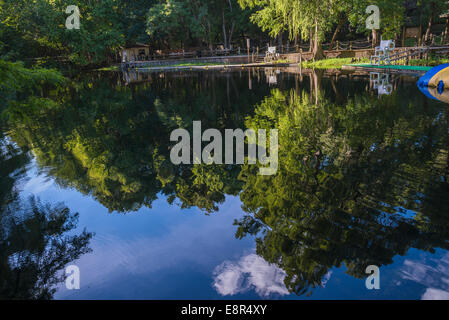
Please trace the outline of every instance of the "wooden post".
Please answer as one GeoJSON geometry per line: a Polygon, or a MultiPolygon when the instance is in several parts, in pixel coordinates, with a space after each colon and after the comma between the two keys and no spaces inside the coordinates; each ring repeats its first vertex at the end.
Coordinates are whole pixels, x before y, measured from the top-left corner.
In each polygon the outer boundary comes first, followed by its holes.
{"type": "Polygon", "coordinates": [[[302,48],[300,48],[299,59],[299,63],[301,71],[302,69],[302,48]]]}
{"type": "Polygon", "coordinates": [[[247,50],[248,60],[248,64],[250,61],[250,40],[249,38],[245,39],[247,40],[247,50]]]}
{"type": "Polygon", "coordinates": [[[447,18],[446,19],[446,27],[444,29],[444,35],[443,44],[446,43],[447,39],[447,37],[449,34],[449,17],[447,18]]]}
{"type": "Polygon", "coordinates": [[[350,49],[352,52],[352,41],[350,41],[350,49]]]}
{"type": "Polygon", "coordinates": [[[406,31],[407,30],[405,26],[403,26],[402,35],[402,42],[401,40],[402,47],[405,47],[406,31]]]}
{"type": "Polygon", "coordinates": [[[419,36],[418,41],[418,46],[422,46],[422,26],[420,25],[419,27],[418,38],[419,36]]]}
{"type": "Polygon", "coordinates": [[[337,39],[336,44],[336,49],[338,52],[339,48],[339,42],[337,39]]]}

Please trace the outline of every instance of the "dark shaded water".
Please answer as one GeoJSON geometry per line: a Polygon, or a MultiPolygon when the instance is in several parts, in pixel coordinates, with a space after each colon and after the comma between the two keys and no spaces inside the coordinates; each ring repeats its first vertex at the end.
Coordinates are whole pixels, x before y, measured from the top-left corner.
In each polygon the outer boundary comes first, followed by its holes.
{"type": "Polygon", "coordinates": [[[4,298],[33,297],[64,299],[259,299],[394,299],[449,298],[449,148],[449,105],[426,98],[416,87],[417,78],[391,76],[379,90],[368,75],[329,75],[322,72],[298,74],[263,69],[228,73],[208,72],[133,74],[90,74],[82,76],[66,88],[42,93],[52,99],[37,105],[11,106],[5,113],[9,119],[2,133],[1,157],[0,296],[4,298]],[[279,128],[279,170],[275,176],[260,176],[256,165],[173,165],[170,161],[170,131],[180,127],[190,130],[194,120],[201,120],[203,129],[279,128]],[[67,290],[63,281],[64,266],[76,264],[81,270],[81,290],[67,290]],[[381,290],[367,290],[365,268],[370,265],[380,266],[381,290]]]}

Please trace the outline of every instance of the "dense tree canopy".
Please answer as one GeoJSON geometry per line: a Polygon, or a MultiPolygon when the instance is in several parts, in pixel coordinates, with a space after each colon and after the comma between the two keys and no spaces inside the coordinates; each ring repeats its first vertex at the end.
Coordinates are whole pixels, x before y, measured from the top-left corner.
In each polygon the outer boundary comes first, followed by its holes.
{"type": "MultiPolygon", "coordinates": [[[[34,58],[56,57],[61,61],[67,60],[79,65],[106,64],[117,60],[117,55],[121,47],[138,43],[148,43],[153,50],[175,50],[207,47],[211,48],[221,45],[226,48],[245,46],[245,38],[251,38],[254,45],[264,46],[270,37],[289,40],[302,41],[310,40],[311,48],[317,59],[321,56],[321,42],[333,42],[338,38],[343,40],[347,38],[362,37],[372,31],[366,29],[365,22],[369,15],[365,9],[370,5],[377,5],[380,9],[380,33],[386,37],[400,39],[403,24],[410,23],[419,24],[425,28],[425,40],[429,39],[435,25],[447,23],[442,14],[449,12],[449,1],[416,1],[418,10],[413,13],[407,13],[411,3],[400,0],[275,0],[166,0],[134,1],[112,0],[95,1],[81,0],[72,1],[66,0],[51,1],[47,0],[1,0],[0,5],[0,58],[13,61],[22,60],[31,63],[37,62],[34,58]],[[70,5],[79,6],[81,17],[81,28],[77,30],[67,30],[64,23],[68,15],[64,10],[70,5]],[[348,34],[338,33],[342,28],[346,28],[348,34]]],[[[373,36],[377,39],[378,31],[373,31],[373,36]]]]}

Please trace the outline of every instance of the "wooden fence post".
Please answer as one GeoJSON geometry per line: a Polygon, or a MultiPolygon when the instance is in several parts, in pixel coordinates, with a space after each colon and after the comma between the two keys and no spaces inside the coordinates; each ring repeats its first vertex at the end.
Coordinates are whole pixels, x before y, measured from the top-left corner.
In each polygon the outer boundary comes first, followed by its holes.
{"type": "Polygon", "coordinates": [[[248,38],[246,39],[247,43],[247,49],[248,63],[250,63],[250,39],[248,38]]]}

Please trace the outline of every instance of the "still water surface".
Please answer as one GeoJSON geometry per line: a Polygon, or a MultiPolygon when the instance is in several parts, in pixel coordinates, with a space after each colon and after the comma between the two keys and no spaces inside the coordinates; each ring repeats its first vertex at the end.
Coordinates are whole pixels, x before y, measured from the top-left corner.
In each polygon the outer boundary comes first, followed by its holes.
{"type": "Polygon", "coordinates": [[[418,299],[449,298],[449,105],[426,98],[416,87],[417,78],[393,76],[375,84],[368,75],[356,75],[267,70],[232,72],[186,72],[135,74],[85,74],[65,89],[47,93],[55,103],[38,109],[26,108],[14,113],[7,127],[2,128],[1,187],[1,290],[11,297],[31,296],[64,299],[418,299]],[[255,165],[172,165],[170,161],[170,131],[180,127],[191,130],[194,120],[201,120],[203,129],[279,128],[279,172],[274,176],[260,176],[255,165]],[[60,277],[64,266],[76,264],[81,272],[81,290],[67,290],[60,277]],[[365,268],[369,265],[380,266],[381,290],[367,290],[365,268]]]}

